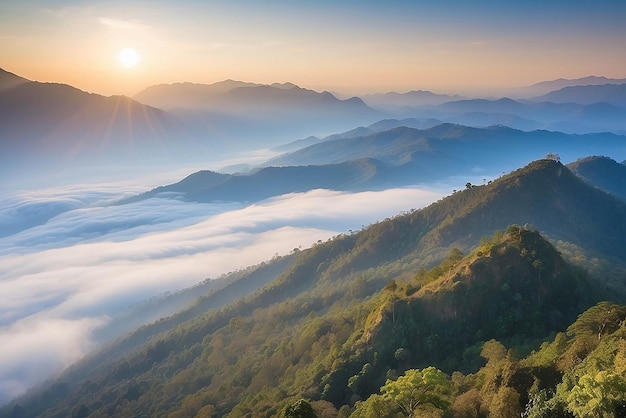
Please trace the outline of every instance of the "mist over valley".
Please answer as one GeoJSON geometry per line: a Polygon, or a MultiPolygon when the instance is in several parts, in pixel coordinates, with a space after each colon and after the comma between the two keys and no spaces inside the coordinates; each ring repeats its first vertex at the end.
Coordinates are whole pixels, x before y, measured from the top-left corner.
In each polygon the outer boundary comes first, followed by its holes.
{"type": "Polygon", "coordinates": [[[414,417],[620,417],[626,412],[626,81],[624,5],[618,1],[525,4],[506,1],[498,4],[422,2],[367,3],[197,2],[61,2],[51,6],[28,1],[0,5],[0,290],[0,417],[225,417],[309,418],[414,417]]]}

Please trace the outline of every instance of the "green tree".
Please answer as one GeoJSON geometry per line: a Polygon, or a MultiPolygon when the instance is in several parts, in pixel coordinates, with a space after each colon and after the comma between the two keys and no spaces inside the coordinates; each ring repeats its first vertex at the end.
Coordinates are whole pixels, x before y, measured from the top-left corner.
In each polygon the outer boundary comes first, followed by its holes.
{"type": "Polygon", "coordinates": [[[287,405],[284,410],[283,418],[318,418],[314,410],[309,402],[303,399],[301,399],[293,403],[287,405]]]}
{"type": "Polygon", "coordinates": [[[350,416],[350,418],[394,418],[397,413],[397,407],[388,400],[377,394],[373,394],[366,401],[360,401],[356,403],[354,412],[350,416]]]}
{"type": "Polygon", "coordinates": [[[456,262],[460,261],[463,257],[464,256],[462,251],[456,247],[455,247],[451,249],[449,253],[449,257],[448,257],[451,261],[456,262]]]}
{"type": "Polygon", "coordinates": [[[431,366],[422,370],[416,369],[407,370],[403,376],[394,381],[388,379],[386,383],[381,389],[383,399],[390,401],[397,405],[405,417],[413,417],[416,409],[424,406],[431,405],[436,408],[444,410],[448,408],[450,404],[449,397],[451,390],[451,385],[445,373],[431,366]]]}
{"type": "Polygon", "coordinates": [[[567,397],[567,401],[568,409],[577,417],[593,417],[602,418],[615,417],[615,407],[617,402],[623,401],[626,391],[626,381],[622,376],[604,371],[600,371],[594,376],[587,374],[583,375],[579,380],[577,385],[573,387],[567,397]]]}
{"type": "Polygon", "coordinates": [[[488,363],[488,365],[492,366],[499,363],[506,358],[507,351],[505,346],[501,343],[494,339],[489,340],[484,343],[481,351],[480,356],[486,359],[488,363]]]}

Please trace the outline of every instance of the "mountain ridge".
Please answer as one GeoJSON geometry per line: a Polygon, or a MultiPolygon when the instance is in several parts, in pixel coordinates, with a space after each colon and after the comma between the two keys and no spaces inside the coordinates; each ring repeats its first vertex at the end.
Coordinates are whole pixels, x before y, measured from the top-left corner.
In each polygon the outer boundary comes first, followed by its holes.
{"type": "Polygon", "coordinates": [[[544,95],[531,99],[534,101],[544,101],[558,103],[575,103],[585,105],[590,105],[596,103],[607,103],[624,108],[626,105],[626,79],[623,84],[609,84],[578,86],[568,86],[558,90],[552,91],[544,95]]]}
{"type": "Polygon", "coordinates": [[[201,108],[233,112],[237,109],[258,109],[262,108],[260,100],[267,101],[264,106],[274,106],[282,104],[273,102],[280,99],[287,104],[302,102],[303,103],[318,101],[331,105],[338,103],[348,103],[360,106],[365,110],[367,106],[360,98],[354,97],[343,100],[338,99],[329,92],[318,92],[300,87],[292,83],[274,83],[270,85],[229,80],[212,84],[180,83],[151,86],[132,97],[139,101],[160,108],[168,109],[181,108],[201,108]]]}
{"type": "Polygon", "coordinates": [[[612,78],[608,78],[604,76],[596,76],[593,75],[574,79],[559,78],[554,80],[548,80],[536,83],[527,88],[535,92],[542,91],[544,92],[538,94],[545,94],[551,91],[560,89],[571,86],[578,86],[595,85],[611,83],[618,84],[622,84],[626,83],[626,78],[618,79],[612,78]]]}
{"type": "Polygon", "coordinates": [[[322,141],[273,159],[244,173],[226,174],[205,170],[194,173],[180,181],[154,189],[118,202],[122,204],[158,196],[163,197],[170,191],[193,201],[209,202],[224,201],[251,202],[288,193],[301,192],[322,188],[343,191],[378,190],[393,187],[403,187],[437,181],[445,181],[455,176],[466,175],[478,166],[488,178],[536,157],[566,150],[562,157],[572,160],[599,150],[609,154],[623,149],[624,137],[609,134],[593,135],[572,135],[542,131],[525,132],[505,127],[475,128],[452,124],[442,124],[423,130],[399,126],[385,131],[370,133],[372,129],[360,128],[326,138],[322,141]],[[366,136],[353,136],[364,131],[366,136]]]}
{"type": "Polygon", "coordinates": [[[372,133],[368,135],[323,141],[269,160],[263,165],[297,165],[338,163],[361,158],[374,158],[390,164],[398,164],[409,161],[419,162],[422,166],[435,168],[438,163],[447,168],[453,162],[460,172],[470,172],[476,166],[482,167],[486,172],[499,173],[527,163],[549,153],[559,152],[564,159],[575,160],[580,157],[594,153],[594,149],[607,147],[605,154],[609,155],[623,148],[621,137],[610,134],[598,134],[576,135],[539,130],[527,132],[502,126],[493,126],[486,128],[475,128],[456,124],[444,123],[427,129],[418,129],[399,126],[390,130],[372,133]],[[437,156],[435,151],[442,155],[443,159],[435,164],[432,158],[437,156]],[[446,158],[451,161],[445,163],[446,158]]]}
{"type": "Polygon", "coordinates": [[[5,70],[0,67],[0,92],[20,84],[32,81],[27,79],[5,70]]]}
{"type": "Polygon", "coordinates": [[[597,156],[591,156],[576,161],[567,165],[571,171],[593,185],[626,201],[626,165],[617,162],[609,157],[597,156]]]}
{"type": "MultiPolygon", "coordinates": [[[[534,344],[548,332],[563,329],[575,310],[595,304],[594,290],[617,299],[626,297],[625,284],[602,277],[589,278],[583,273],[564,265],[556,250],[543,241],[536,229],[555,242],[567,241],[586,249],[595,257],[611,258],[623,266],[626,231],[626,204],[578,178],[557,160],[538,160],[487,185],[470,187],[420,210],[410,212],[376,223],[354,234],[340,236],[295,253],[296,260],[264,288],[228,307],[204,313],[165,334],[153,334],[153,340],[130,356],[100,369],[102,374],[77,387],[78,381],[68,375],[72,385],[50,387],[48,397],[62,393],[68,404],[57,404],[57,415],[83,402],[89,409],[109,408],[109,414],[124,416],[123,407],[156,413],[155,407],[172,411],[185,407],[196,396],[205,396],[193,412],[211,404],[218,416],[241,416],[262,405],[271,417],[278,413],[276,405],[298,395],[328,401],[339,407],[347,402],[352,394],[371,394],[389,367],[421,367],[425,360],[445,369],[472,357],[473,345],[488,338],[513,338],[520,323],[530,331],[517,343],[534,344]],[[480,304],[486,318],[500,318],[499,322],[473,321],[481,328],[469,328],[460,321],[446,328],[463,330],[456,353],[445,351],[458,346],[450,341],[456,335],[437,322],[455,319],[450,307],[465,294],[453,278],[472,284],[472,274],[491,279],[483,285],[500,296],[502,304],[480,304]],[[412,304],[405,296],[439,290],[449,302],[412,304]],[[374,318],[383,318],[374,349],[355,343],[380,323],[374,318]],[[128,399],[129,404],[88,398],[100,393],[119,394],[111,399],[128,399]],[[536,309],[515,311],[519,302],[535,304],[541,313],[532,317],[536,309]],[[469,252],[467,264],[459,264],[456,247],[469,252]],[[370,369],[363,365],[370,362],[372,375],[367,379],[350,378],[370,369]],[[407,363],[395,354],[400,347],[410,351],[407,363]],[[284,336],[275,328],[278,320],[288,328],[284,336]],[[261,391],[263,385],[274,388],[298,388],[294,390],[261,391]],[[484,264],[501,256],[502,264],[484,264]],[[363,305],[354,305],[355,298],[363,298],[363,305]],[[541,306],[540,300],[554,301],[541,306]],[[258,398],[263,391],[269,398],[258,398]],[[450,253],[448,262],[442,254],[450,253]]],[[[493,301],[494,296],[475,287],[474,291],[493,301]]]]}
{"type": "Polygon", "coordinates": [[[393,92],[369,94],[359,95],[360,98],[373,107],[377,107],[386,110],[395,110],[417,106],[432,105],[438,105],[450,101],[462,99],[464,97],[457,95],[439,94],[426,90],[413,90],[403,93],[393,92]]]}
{"type": "Polygon", "coordinates": [[[107,97],[92,93],[88,93],[69,85],[58,83],[44,83],[26,80],[0,90],[0,131],[3,160],[8,156],[7,163],[15,162],[16,158],[31,158],[44,155],[47,159],[61,158],[76,160],[80,157],[93,158],[101,155],[123,151],[120,155],[148,155],[158,149],[173,149],[175,136],[182,145],[188,138],[186,131],[174,117],[158,109],[144,105],[126,96],[113,96],[107,97]]]}
{"type": "Polygon", "coordinates": [[[382,113],[367,106],[360,98],[354,97],[343,100],[339,99],[329,92],[318,92],[300,87],[292,83],[275,83],[271,85],[239,82],[223,82],[211,85],[195,84],[162,85],[150,87],[133,97],[139,101],[169,111],[185,124],[197,136],[209,135],[218,139],[220,147],[236,150],[263,147],[263,143],[268,147],[277,146],[283,141],[292,140],[294,136],[327,134],[365,123],[371,123],[380,118],[382,113]]]}

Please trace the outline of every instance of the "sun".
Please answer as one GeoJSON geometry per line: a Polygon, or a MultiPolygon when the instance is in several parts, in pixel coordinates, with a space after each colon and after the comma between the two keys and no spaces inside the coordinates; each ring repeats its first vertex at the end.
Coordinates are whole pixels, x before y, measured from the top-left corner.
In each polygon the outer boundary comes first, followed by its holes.
{"type": "Polygon", "coordinates": [[[137,52],[134,48],[127,47],[127,48],[122,49],[118,55],[118,60],[121,65],[127,68],[132,68],[136,67],[139,62],[140,57],[137,52]]]}

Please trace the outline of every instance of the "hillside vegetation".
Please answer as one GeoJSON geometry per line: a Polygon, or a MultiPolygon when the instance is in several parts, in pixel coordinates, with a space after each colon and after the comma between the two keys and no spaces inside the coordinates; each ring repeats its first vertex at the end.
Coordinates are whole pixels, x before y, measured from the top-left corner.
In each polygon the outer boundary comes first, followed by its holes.
{"type": "MultiPolygon", "coordinates": [[[[584,375],[623,373],[605,361],[583,369],[577,368],[611,337],[618,346],[622,307],[610,308],[606,322],[600,314],[600,330],[592,323],[586,325],[600,341],[580,340],[590,332],[562,334],[581,312],[602,300],[624,302],[624,283],[619,260],[624,260],[626,207],[623,202],[585,183],[556,161],[540,160],[484,186],[470,186],[420,211],[412,210],[349,235],[342,235],[291,255],[296,259],[277,259],[281,268],[263,267],[277,276],[260,289],[242,285],[248,280],[245,274],[222,290],[237,285],[252,292],[226,306],[200,305],[144,328],[69,370],[58,380],[10,405],[0,415],[57,417],[78,416],[182,416],[281,416],[283,408],[305,398],[319,416],[346,416],[360,413],[358,401],[369,401],[386,383],[411,370],[435,368],[448,375],[451,387],[442,392],[449,414],[459,411],[464,402],[476,406],[476,413],[456,416],[516,416],[494,413],[507,406],[521,412],[535,395],[566,416],[576,410],[566,396],[553,390],[560,381],[573,389],[584,375]],[[579,251],[576,262],[587,264],[595,256],[594,272],[603,271],[602,260],[617,268],[602,276],[593,276],[568,262],[542,234],[561,246],[579,251]],[[504,344],[525,356],[547,339],[558,341],[558,350],[545,354],[533,354],[524,361],[500,347],[504,344]],[[524,374],[512,373],[525,367],[524,374]]],[[[542,353],[557,342],[542,346],[542,353]]],[[[613,359],[617,350],[604,356],[613,359]]]]}

